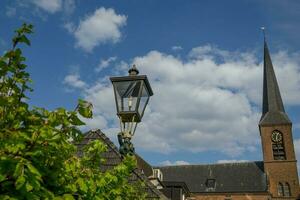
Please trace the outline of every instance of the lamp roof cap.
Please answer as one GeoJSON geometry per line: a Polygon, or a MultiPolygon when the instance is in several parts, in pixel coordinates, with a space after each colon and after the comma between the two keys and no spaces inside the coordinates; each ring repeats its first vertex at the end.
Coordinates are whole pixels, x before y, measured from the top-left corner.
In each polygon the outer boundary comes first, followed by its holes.
{"type": "Polygon", "coordinates": [[[133,65],[128,71],[129,75],[132,76],[138,75],[139,73],[138,69],[137,69],[135,64],[133,64],[133,65]]]}

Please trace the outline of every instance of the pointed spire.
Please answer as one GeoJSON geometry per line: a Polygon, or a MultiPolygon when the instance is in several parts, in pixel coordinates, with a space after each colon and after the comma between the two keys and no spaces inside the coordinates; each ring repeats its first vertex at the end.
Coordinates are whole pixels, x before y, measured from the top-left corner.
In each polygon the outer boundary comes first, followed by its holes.
{"type": "Polygon", "coordinates": [[[264,67],[263,86],[263,101],[262,116],[259,125],[265,125],[286,124],[290,124],[291,122],[288,117],[285,111],[280,92],[277,81],[272,63],[264,33],[264,67]]]}

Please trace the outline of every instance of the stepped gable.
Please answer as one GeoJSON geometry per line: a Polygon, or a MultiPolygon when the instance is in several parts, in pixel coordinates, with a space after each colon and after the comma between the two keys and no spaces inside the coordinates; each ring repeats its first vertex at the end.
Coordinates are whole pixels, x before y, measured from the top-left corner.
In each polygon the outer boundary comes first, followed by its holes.
{"type": "Polygon", "coordinates": [[[263,162],[244,162],[242,163],[230,163],[218,164],[196,165],[163,166],[158,167],[162,172],[164,177],[163,181],[178,182],[185,182],[191,193],[225,193],[231,192],[235,193],[240,192],[267,192],[267,177],[263,170],[264,166],[263,162]],[[213,187],[208,186],[208,180],[211,180],[215,182],[213,187]]]}
{"type": "MultiPolygon", "coordinates": [[[[107,151],[103,153],[103,158],[105,159],[105,163],[100,166],[100,170],[104,171],[112,169],[120,163],[122,159],[121,155],[118,150],[116,146],[114,144],[102,131],[98,129],[96,130],[91,130],[87,132],[84,136],[83,140],[78,144],[77,143],[78,149],[78,155],[79,155],[83,154],[81,152],[82,148],[90,142],[97,139],[102,141],[103,142],[107,145],[107,151]]],[[[134,169],[130,177],[129,178],[129,182],[134,182],[140,180],[144,182],[146,187],[145,188],[148,195],[147,194],[147,199],[167,199],[160,191],[155,188],[153,184],[149,181],[146,175],[149,173],[149,166],[152,167],[148,164],[144,164],[147,163],[145,161],[141,161],[139,156],[136,156],[138,164],[138,168],[134,169]],[[142,167],[143,166],[147,166],[146,167],[145,169],[140,168],[140,167],[139,163],[143,163],[142,167]]]]}

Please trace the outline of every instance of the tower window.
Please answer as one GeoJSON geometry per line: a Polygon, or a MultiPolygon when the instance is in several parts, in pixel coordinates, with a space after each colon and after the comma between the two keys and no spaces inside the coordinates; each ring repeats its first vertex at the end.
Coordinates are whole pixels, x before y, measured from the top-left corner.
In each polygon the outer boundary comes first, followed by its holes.
{"type": "Polygon", "coordinates": [[[276,130],[274,131],[273,132],[271,137],[272,141],[272,147],[274,160],[285,160],[286,158],[284,146],[283,141],[283,137],[282,133],[276,130]]]}
{"type": "Polygon", "coordinates": [[[286,182],[283,187],[284,195],[285,196],[289,197],[290,195],[291,197],[291,193],[289,184],[286,182]]]}
{"type": "Polygon", "coordinates": [[[279,196],[283,196],[284,194],[284,190],[283,185],[284,184],[280,183],[278,185],[278,194],[279,196]]]}
{"type": "Polygon", "coordinates": [[[279,182],[278,185],[278,195],[281,196],[290,197],[291,195],[291,193],[290,186],[287,182],[283,184],[279,182]]]}
{"type": "Polygon", "coordinates": [[[284,160],[286,159],[285,154],[284,147],[282,143],[278,143],[274,144],[274,143],[272,144],[273,152],[274,160],[284,160]]]}

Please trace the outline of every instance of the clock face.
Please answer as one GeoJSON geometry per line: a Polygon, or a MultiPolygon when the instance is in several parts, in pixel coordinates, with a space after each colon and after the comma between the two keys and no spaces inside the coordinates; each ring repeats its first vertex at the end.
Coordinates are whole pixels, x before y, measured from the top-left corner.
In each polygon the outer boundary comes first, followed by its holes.
{"type": "Polygon", "coordinates": [[[277,143],[282,141],[282,133],[278,131],[273,131],[272,135],[271,138],[272,136],[272,141],[277,143]]]}

